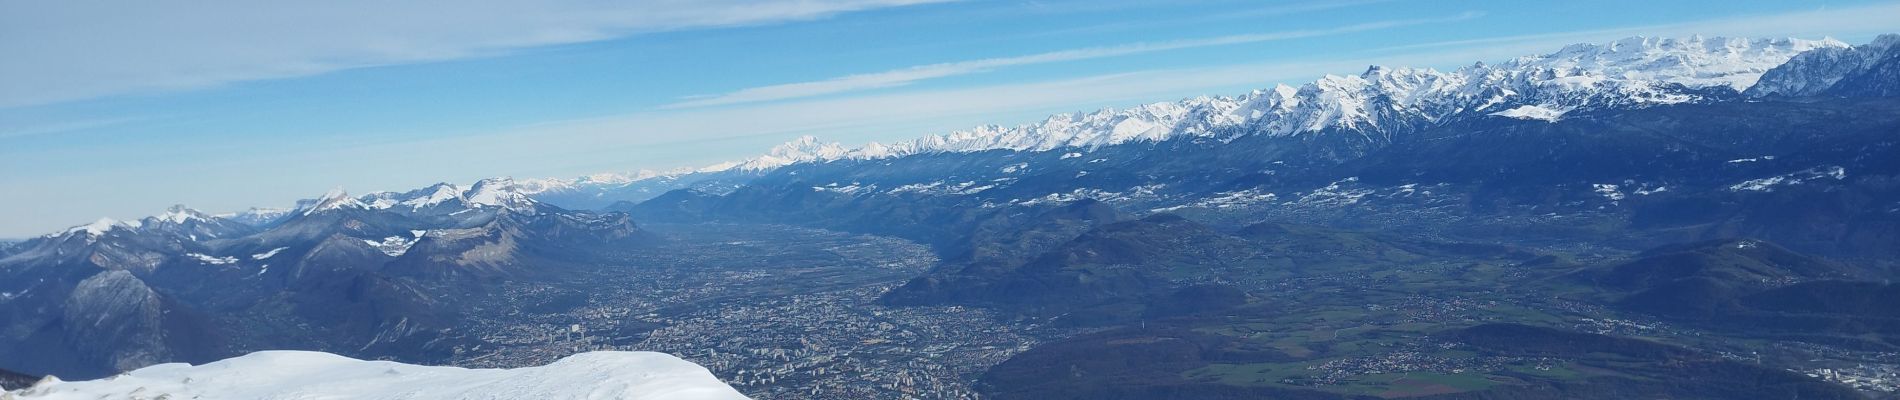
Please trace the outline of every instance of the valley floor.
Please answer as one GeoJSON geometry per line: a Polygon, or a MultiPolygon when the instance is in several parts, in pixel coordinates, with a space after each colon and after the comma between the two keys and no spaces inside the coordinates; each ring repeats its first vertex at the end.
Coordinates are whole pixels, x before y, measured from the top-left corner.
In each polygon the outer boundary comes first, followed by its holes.
{"type": "Polygon", "coordinates": [[[753,397],[771,399],[824,398],[973,398],[972,380],[985,370],[1059,332],[1029,324],[1010,322],[984,310],[960,307],[886,307],[875,303],[876,296],[933,266],[938,259],[924,246],[897,239],[779,226],[753,225],[653,225],[646,227],[669,238],[664,249],[630,255],[625,265],[603,266],[557,282],[509,282],[474,311],[466,325],[494,347],[466,349],[451,364],[469,367],[511,367],[543,364],[575,352],[594,350],[642,350],[675,354],[711,369],[717,376],[753,397]]]}
{"type": "Polygon", "coordinates": [[[1056,320],[1007,316],[988,309],[951,306],[894,307],[878,304],[878,296],[937,265],[939,259],[925,246],[899,239],[774,225],[649,225],[668,240],[661,248],[622,254],[623,264],[591,267],[561,279],[505,282],[471,308],[463,329],[480,334],[485,347],[463,348],[450,364],[467,367],[514,367],[543,364],[577,352],[596,350],[665,351],[702,365],[750,396],[766,399],[893,398],[1037,398],[1039,381],[1088,385],[1103,378],[1141,387],[1216,387],[1272,393],[1395,398],[1453,394],[1512,387],[1591,387],[1609,382],[1627,386],[1651,379],[1628,371],[1650,371],[1664,377],[1687,373],[1638,357],[1565,354],[1566,348],[1544,355],[1516,354],[1453,338],[1462,328],[1487,324],[1526,324],[1637,338],[1689,348],[1735,362],[1768,366],[1860,387],[1867,394],[1889,394],[1899,354],[1859,351],[1768,338],[1735,337],[1609,309],[1585,300],[1596,289],[1560,280],[1580,267],[1627,254],[1564,254],[1565,258],[1597,261],[1528,265],[1507,257],[1353,259],[1288,267],[1275,262],[1244,263],[1216,276],[1198,276],[1184,283],[1233,285],[1248,292],[1249,305],[1222,311],[1133,322],[1119,329],[1075,328],[1056,320]],[[1125,359],[1102,360],[1101,354],[1125,354],[1125,359]],[[1090,362],[1122,363],[1107,368],[1090,362]]]}

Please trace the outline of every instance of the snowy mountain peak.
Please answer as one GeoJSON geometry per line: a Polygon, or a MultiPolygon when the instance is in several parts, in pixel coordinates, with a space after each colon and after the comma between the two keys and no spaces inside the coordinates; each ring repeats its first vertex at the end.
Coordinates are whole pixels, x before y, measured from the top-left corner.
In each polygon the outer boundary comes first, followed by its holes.
{"type": "MultiPolygon", "coordinates": [[[[518,190],[530,194],[535,194],[567,190],[572,189],[587,184],[586,178],[537,178],[533,179],[525,179],[517,181],[518,190]]],[[[595,174],[589,176],[612,175],[618,176],[620,174],[605,173],[601,174],[595,174]]]]}
{"type": "Polygon", "coordinates": [[[115,229],[122,228],[135,228],[138,226],[136,222],[121,221],[107,217],[103,217],[91,223],[74,227],[67,230],[66,233],[84,233],[93,237],[101,236],[115,229]]]}
{"type": "Polygon", "coordinates": [[[319,198],[299,200],[294,208],[288,211],[279,209],[255,208],[244,212],[228,214],[228,219],[255,227],[262,227],[282,221],[285,215],[311,215],[330,210],[353,209],[410,213],[424,212],[449,203],[455,206],[441,212],[453,212],[472,207],[498,207],[514,211],[534,212],[538,204],[510,178],[482,179],[466,189],[456,184],[440,183],[405,192],[378,191],[354,198],[340,188],[331,190],[319,198]]]}
{"type": "Polygon", "coordinates": [[[1821,48],[1842,48],[1848,45],[1832,38],[1809,40],[1788,38],[1778,39],[1759,39],[1712,37],[1706,38],[1698,35],[1687,38],[1632,37],[1602,44],[1579,43],[1567,46],[1557,52],[1540,56],[1520,57],[1504,67],[1532,68],[1617,79],[1675,83],[1694,88],[1723,86],[1738,91],[1748,89],[1766,71],[1805,51],[1821,48]]]}
{"type": "Polygon", "coordinates": [[[827,159],[841,156],[847,151],[839,143],[831,142],[819,142],[816,137],[809,135],[804,135],[786,143],[776,146],[768,151],[767,155],[791,159],[827,159]]]}
{"type": "Polygon", "coordinates": [[[213,217],[200,211],[185,206],[181,204],[170,206],[165,213],[151,217],[156,221],[160,221],[175,224],[182,224],[186,222],[196,220],[201,221],[213,219],[213,217]]]}
{"type": "Polygon", "coordinates": [[[270,225],[280,220],[289,215],[293,210],[289,209],[277,208],[253,207],[240,212],[219,215],[220,217],[232,220],[239,223],[255,227],[270,225]]]}
{"type": "Polygon", "coordinates": [[[398,200],[397,204],[414,210],[430,207],[452,201],[463,200],[463,190],[455,185],[447,183],[438,183],[425,188],[407,193],[405,197],[398,200]]]}
{"type": "Polygon", "coordinates": [[[358,201],[364,203],[368,208],[382,210],[386,209],[399,208],[412,211],[419,210],[452,201],[461,200],[462,190],[455,185],[446,183],[437,183],[424,188],[400,193],[384,191],[372,193],[358,197],[358,201]]]}
{"type": "Polygon", "coordinates": [[[472,206],[490,206],[519,211],[533,211],[536,202],[525,193],[521,191],[513,179],[508,177],[482,179],[469,188],[462,196],[472,206]]]}
{"type": "Polygon", "coordinates": [[[349,196],[347,192],[339,186],[332,189],[321,197],[313,200],[300,201],[298,207],[303,215],[308,215],[323,211],[350,208],[370,208],[357,199],[349,196]]]}
{"type": "Polygon", "coordinates": [[[822,143],[814,136],[806,135],[769,149],[767,154],[740,163],[737,167],[746,170],[765,170],[801,162],[824,161],[840,159],[845,157],[851,152],[841,144],[836,142],[822,143]]]}
{"type": "Polygon", "coordinates": [[[479,180],[472,185],[471,188],[479,189],[482,188],[496,188],[511,187],[516,184],[512,177],[493,177],[479,180]]]}

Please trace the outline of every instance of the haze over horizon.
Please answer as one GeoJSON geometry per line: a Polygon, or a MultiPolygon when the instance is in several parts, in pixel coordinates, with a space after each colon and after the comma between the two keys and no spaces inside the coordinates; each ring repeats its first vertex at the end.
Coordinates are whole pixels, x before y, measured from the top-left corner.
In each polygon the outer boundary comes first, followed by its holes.
{"type": "Polygon", "coordinates": [[[32,237],[107,216],[126,220],[156,214],[175,202],[210,211],[233,211],[251,206],[283,206],[339,185],[356,193],[414,188],[441,181],[464,183],[491,176],[550,177],[694,166],[744,158],[802,134],[850,144],[896,141],[984,124],[1018,125],[1054,113],[1211,95],[1231,95],[1280,83],[1297,85],[1323,74],[1356,74],[1370,64],[1442,68],[1554,51],[1564,44],[1643,36],[1834,37],[1854,44],[1900,28],[1900,3],[1860,1],[1543,4],[1420,1],[1127,3],[1119,2],[991,2],[844,0],[791,3],[656,2],[619,10],[581,3],[522,10],[502,4],[408,3],[401,5],[328,3],[288,9],[237,2],[175,6],[140,3],[13,3],[0,7],[0,50],[13,61],[0,66],[0,178],[14,195],[0,197],[0,237],[32,237]],[[1534,16],[1571,15],[1560,22],[1534,16]],[[252,35],[221,35],[239,27],[252,35]]]}

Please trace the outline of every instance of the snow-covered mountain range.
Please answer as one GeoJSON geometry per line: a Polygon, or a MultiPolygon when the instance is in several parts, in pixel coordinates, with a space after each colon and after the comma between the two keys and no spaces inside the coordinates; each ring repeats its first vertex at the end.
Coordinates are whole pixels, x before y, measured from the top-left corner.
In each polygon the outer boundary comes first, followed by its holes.
{"type": "Polygon", "coordinates": [[[1697,36],[1683,39],[1634,37],[1603,44],[1575,44],[1546,55],[1523,57],[1496,64],[1479,63],[1447,72],[1426,68],[1370,67],[1359,75],[1330,75],[1298,87],[1283,85],[1230,97],[1202,97],[1080,114],[1060,114],[1037,123],[1013,127],[987,126],[886,145],[874,143],[855,149],[821,145],[806,137],[787,144],[806,151],[773,150],[777,153],[807,155],[800,161],[845,158],[875,158],[920,153],[994,150],[1047,151],[1065,148],[1091,148],[1143,140],[1154,141],[1186,136],[1208,137],[1234,133],[1292,135],[1344,130],[1379,132],[1436,123],[1462,115],[1495,114],[1529,107],[1560,112],[1608,107],[1631,107],[1688,102],[1748,89],[1767,71],[1810,49],[1848,49],[1848,44],[1835,40],[1705,38],[1697,36]]]}
{"type": "Polygon", "coordinates": [[[747,397],[721,382],[706,368],[663,353],[598,351],[572,355],[543,366],[508,369],[476,369],[413,365],[387,361],[364,361],[322,352],[292,351],[264,351],[201,365],[177,363],[154,365],[109,378],[87,381],[63,382],[51,377],[29,387],[0,394],[0,398],[16,399],[394,399],[635,399],[658,400],[741,400],[747,397]]]}
{"type": "Polygon", "coordinates": [[[327,211],[352,209],[386,211],[412,216],[441,216],[473,209],[506,210],[518,213],[534,214],[538,206],[529,195],[538,193],[532,186],[517,184],[512,178],[491,178],[478,181],[466,188],[455,184],[441,183],[406,192],[374,192],[354,197],[341,188],[336,188],[318,197],[298,201],[292,208],[253,208],[237,213],[211,214],[182,205],[174,205],[161,214],[137,220],[124,221],[106,218],[43,236],[47,238],[82,232],[95,237],[116,229],[124,229],[140,232],[159,230],[183,232],[194,241],[216,239],[234,232],[246,233],[236,226],[246,226],[255,229],[273,226],[294,216],[308,216],[327,211]]]}
{"type": "MultiPolygon", "coordinates": [[[[598,209],[617,201],[641,201],[675,189],[727,190],[774,169],[799,163],[896,157],[918,154],[996,150],[1035,151],[1096,148],[1138,141],[1160,141],[1187,137],[1231,140],[1240,135],[1298,136],[1339,132],[1376,139],[1394,132],[1435,126],[1470,118],[1510,118],[1554,121],[1573,113],[1704,101],[1744,95],[1802,95],[1826,87],[1846,71],[1874,64],[1900,36],[1888,35],[1858,49],[1836,39],[1763,39],[1708,37],[1669,38],[1633,37],[1606,43],[1570,45],[1552,53],[1492,63],[1481,62],[1453,70],[1373,66],[1356,75],[1329,75],[1300,86],[1278,85],[1236,96],[1206,96],[1084,113],[1058,114],[1038,122],[1014,126],[988,125],[889,144],[873,142],[855,148],[806,135],[775,147],[756,157],[697,168],[596,174],[576,178],[492,179],[465,189],[448,183],[404,193],[373,193],[331,206],[418,210],[439,202],[503,206],[504,199],[487,197],[477,189],[505,187],[507,192],[570,208],[598,209]],[[1826,67],[1778,72],[1757,88],[1765,73],[1799,56],[1826,67]],[[1807,75],[1836,77],[1807,82],[1791,81],[1807,75]]],[[[256,224],[282,217],[276,209],[257,209],[225,217],[256,224]]]]}
{"type": "Polygon", "coordinates": [[[855,148],[807,135],[775,147],[762,156],[695,169],[627,174],[598,174],[580,178],[534,180],[536,192],[585,191],[635,184],[644,181],[727,171],[765,171],[791,164],[844,159],[871,159],[930,153],[996,150],[1047,151],[1068,148],[1094,148],[1131,142],[1248,134],[1297,135],[1341,130],[1374,135],[1448,122],[1457,118],[1491,116],[1555,121],[1567,113],[1606,108],[1627,108],[1700,101],[1716,97],[1737,95],[1753,87],[1764,73],[1809,50],[1827,50],[1816,58],[1856,54],[1846,43],[1832,39],[1755,39],[1693,36],[1686,38],[1633,37],[1601,44],[1574,44],[1548,54],[1522,57],[1494,64],[1480,62],[1454,70],[1373,66],[1358,75],[1330,75],[1298,87],[1281,85],[1236,96],[1207,96],[1085,113],[1058,114],[1039,122],[1014,126],[988,125],[888,144],[873,142],[855,148]]]}

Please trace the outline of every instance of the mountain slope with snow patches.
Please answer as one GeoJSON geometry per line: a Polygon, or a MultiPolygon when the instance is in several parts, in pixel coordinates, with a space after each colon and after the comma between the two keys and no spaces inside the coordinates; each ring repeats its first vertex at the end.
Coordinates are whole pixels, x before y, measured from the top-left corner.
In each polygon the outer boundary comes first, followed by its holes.
{"type": "Polygon", "coordinates": [[[1823,95],[1853,76],[1864,73],[1882,63],[1900,57],[1900,35],[1889,34],[1878,37],[1870,43],[1852,47],[1828,47],[1804,53],[1763,74],[1758,84],[1748,89],[1746,93],[1753,97],[1785,96],[1796,97],[1823,95]]]}
{"type": "Polygon", "coordinates": [[[271,343],[290,334],[300,335],[299,347],[424,362],[441,359],[449,349],[472,339],[447,327],[455,310],[448,298],[476,292],[466,288],[500,276],[519,277],[555,274],[562,266],[640,247],[654,240],[626,215],[569,210],[535,201],[510,179],[497,178],[464,187],[444,183],[404,193],[380,192],[355,197],[339,188],[284,212],[255,212],[255,218],[211,215],[178,205],[152,217],[129,221],[107,219],[9,245],[0,256],[0,341],[22,345],[0,347],[0,367],[29,373],[91,378],[167,361],[205,362],[269,346],[245,347],[242,343],[271,343]],[[213,321],[207,314],[225,312],[227,304],[243,304],[273,311],[232,317],[243,322],[213,321]],[[258,322],[266,319],[297,321],[293,326],[258,322]],[[421,286],[442,292],[423,293],[421,286]]]}

